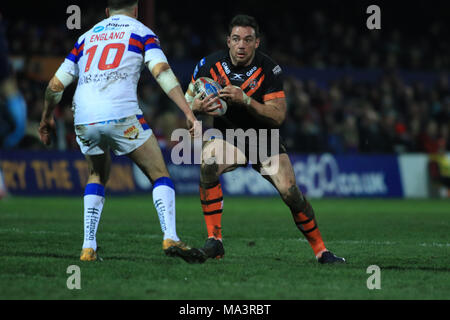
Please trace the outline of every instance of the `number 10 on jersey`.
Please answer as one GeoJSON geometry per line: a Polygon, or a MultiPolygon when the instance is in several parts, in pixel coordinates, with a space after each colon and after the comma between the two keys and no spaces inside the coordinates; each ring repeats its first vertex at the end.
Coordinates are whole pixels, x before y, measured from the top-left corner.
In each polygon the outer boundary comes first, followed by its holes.
{"type": "MultiPolygon", "coordinates": [[[[108,70],[117,68],[119,65],[123,56],[125,49],[125,44],[121,43],[113,43],[105,46],[102,52],[98,65],[98,70],[108,70]],[[115,54],[114,59],[112,63],[106,63],[109,53],[111,49],[115,49],[115,54]]],[[[89,48],[86,52],[88,58],[85,69],[85,72],[89,71],[92,61],[97,50],[98,44],[89,48]]]]}

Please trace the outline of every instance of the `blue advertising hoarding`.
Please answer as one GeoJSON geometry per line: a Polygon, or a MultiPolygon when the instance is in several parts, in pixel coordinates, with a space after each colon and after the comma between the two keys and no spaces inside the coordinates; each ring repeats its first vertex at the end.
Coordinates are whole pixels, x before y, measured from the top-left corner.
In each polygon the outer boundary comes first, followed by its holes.
{"type": "MultiPolygon", "coordinates": [[[[26,195],[41,196],[64,195],[83,195],[88,176],[88,167],[83,155],[79,152],[64,152],[50,151],[46,152],[34,151],[9,151],[11,152],[0,151],[0,165],[2,169],[4,181],[9,193],[13,195],[26,195]]],[[[108,186],[109,192],[114,193],[132,193],[139,192],[140,188],[136,186],[136,180],[133,173],[133,167],[131,161],[126,158],[121,158],[113,157],[110,179],[108,186]]]]}
{"type": "MultiPolygon", "coordinates": [[[[390,155],[334,155],[330,154],[310,155],[291,154],[290,157],[299,187],[307,195],[314,198],[327,197],[403,197],[403,190],[397,156],[390,155]]],[[[6,187],[12,195],[50,196],[55,195],[82,195],[88,176],[87,164],[80,152],[34,151],[0,151],[0,162],[6,187]]],[[[121,195],[145,193],[151,191],[151,184],[142,172],[126,157],[113,157],[110,178],[107,187],[107,193],[121,195]]],[[[271,184],[250,167],[245,167],[222,175],[221,180],[224,194],[231,195],[262,196],[277,195],[276,191],[271,184]]],[[[175,165],[170,162],[170,151],[164,151],[168,169],[174,182],[178,194],[198,195],[199,165],[175,165]]]]}
{"type": "MultiPolygon", "coordinates": [[[[311,155],[298,155],[292,154],[290,157],[298,185],[304,194],[314,198],[329,197],[403,197],[403,191],[397,157],[389,155],[365,156],[336,156],[331,154],[311,155]]],[[[261,178],[258,173],[248,168],[240,168],[223,176],[223,189],[225,193],[236,195],[242,194],[249,195],[274,195],[278,193],[266,180],[261,178]]]]}

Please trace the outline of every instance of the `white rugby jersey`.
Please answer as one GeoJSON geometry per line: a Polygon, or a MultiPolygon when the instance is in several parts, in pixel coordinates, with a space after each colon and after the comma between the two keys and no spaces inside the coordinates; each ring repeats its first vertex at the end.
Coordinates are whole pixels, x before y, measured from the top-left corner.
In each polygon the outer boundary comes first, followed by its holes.
{"type": "Polygon", "coordinates": [[[143,114],[138,105],[137,94],[137,85],[145,63],[151,62],[153,59],[168,62],[160,47],[158,38],[150,29],[136,19],[123,15],[114,15],[98,23],[79,38],[74,48],[62,63],[59,69],[79,78],[73,101],[75,124],[84,124],[122,118],[137,114],[143,114]]]}

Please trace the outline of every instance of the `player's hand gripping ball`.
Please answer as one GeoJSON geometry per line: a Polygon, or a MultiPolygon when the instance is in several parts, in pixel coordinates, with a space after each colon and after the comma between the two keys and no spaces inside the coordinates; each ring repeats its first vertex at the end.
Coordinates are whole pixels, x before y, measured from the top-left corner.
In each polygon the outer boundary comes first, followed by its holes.
{"type": "MultiPolygon", "coordinates": [[[[219,83],[210,78],[205,77],[201,77],[195,81],[194,86],[194,93],[196,97],[200,93],[200,99],[202,100],[209,95],[212,94],[215,96],[218,96],[220,91],[222,88],[219,83]]],[[[219,98],[217,103],[219,107],[215,110],[211,112],[213,116],[221,116],[225,114],[227,110],[227,104],[224,100],[219,98]]]]}

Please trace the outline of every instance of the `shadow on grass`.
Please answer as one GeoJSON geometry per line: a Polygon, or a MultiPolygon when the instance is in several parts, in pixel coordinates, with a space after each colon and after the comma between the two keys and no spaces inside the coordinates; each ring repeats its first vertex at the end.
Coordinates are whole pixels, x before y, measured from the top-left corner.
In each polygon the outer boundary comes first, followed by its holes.
{"type": "MultiPolygon", "coordinates": [[[[33,257],[65,259],[79,260],[79,256],[75,255],[52,253],[23,252],[7,252],[2,254],[3,257],[9,256],[20,257],[33,257]]],[[[450,272],[450,267],[438,267],[416,266],[407,267],[403,266],[389,265],[386,266],[380,265],[380,270],[416,271],[414,270],[432,272],[450,272]]],[[[149,262],[154,263],[158,262],[159,258],[166,259],[165,256],[151,258],[147,257],[125,256],[103,256],[102,254],[98,255],[105,261],[121,261],[144,262],[149,262]]],[[[311,263],[307,263],[304,265],[309,267],[314,266],[321,268],[334,268],[357,269],[367,268],[358,264],[352,264],[348,262],[344,264],[323,265],[311,263]]],[[[166,258],[169,260],[167,261],[176,260],[184,261],[178,257],[173,258],[166,258]]],[[[278,258],[274,258],[278,262],[282,260],[278,258]]]]}
{"type": "MultiPolygon", "coordinates": [[[[409,266],[411,267],[404,266],[388,265],[384,266],[380,264],[379,266],[381,270],[391,270],[406,271],[410,271],[443,272],[450,272],[450,268],[446,267],[438,267],[416,266],[409,266]]],[[[363,266],[359,264],[353,264],[346,262],[348,263],[343,264],[323,265],[320,266],[322,267],[326,267],[333,268],[338,267],[340,268],[359,269],[367,268],[367,266],[363,266]]]]}
{"type": "MultiPolygon", "coordinates": [[[[11,256],[9,257],[24,257],[45,258],[68,259],[75,260],[79,260],[80,255],[72,254],[48,253],[44,252],[40,253],[34,252],[7,252],[2,254],[3,257],[11,256]]],[[[106,256],[99,254],[102,259],[108,261],[122,261],[145,262],[156,262],[156,258],[141,257],[121,256],[106,256]]]]}
{"type": "Polygon", "coordinates": [[[76,258],[79,259],[79,256],[73,255],[64,254],[50,253],[46,253],[26,252],[9,252],[1,254],[4,257],[8,256],[21,257],[42,257],[49,258],[68,259],[72,259],[76,258]]]}

